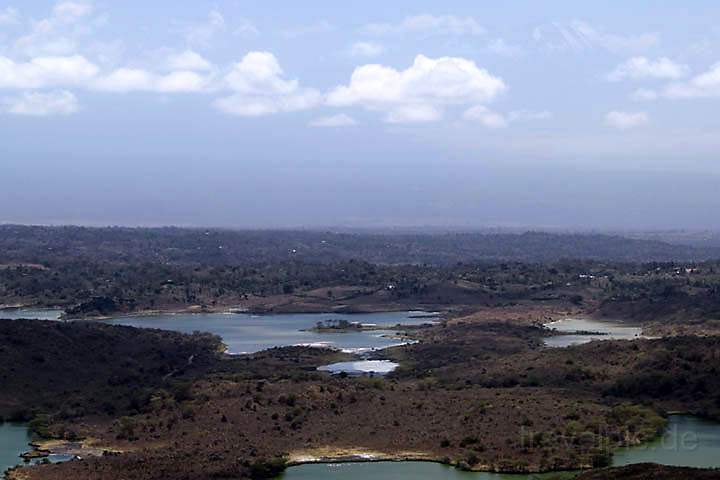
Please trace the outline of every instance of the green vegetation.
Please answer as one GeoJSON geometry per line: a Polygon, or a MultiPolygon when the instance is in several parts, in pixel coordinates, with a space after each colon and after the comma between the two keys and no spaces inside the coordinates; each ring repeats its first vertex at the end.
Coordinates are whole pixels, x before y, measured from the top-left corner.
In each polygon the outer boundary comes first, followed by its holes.
{"type": "Polygon", "coordinates": [[[44,414],[39,414],[41,415],[37,415],[28,422],[28,429],[33,436],[40,439],[44,439],[51,438],[52,435],[49,429],[50,417],[44,414]]]}

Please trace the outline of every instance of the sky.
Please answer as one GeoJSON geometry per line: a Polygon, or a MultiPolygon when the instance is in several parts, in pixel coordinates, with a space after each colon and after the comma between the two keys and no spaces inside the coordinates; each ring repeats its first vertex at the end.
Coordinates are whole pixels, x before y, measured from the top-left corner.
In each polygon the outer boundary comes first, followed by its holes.
{"type": "Polygon", "coordinates": [[[325,1],[80,1],[0,0],[0,223],[265,227],[513,226],[597,229],[720,229],[720,115],[720,3],[709,1],[578,2],[574,1],[325,1]]]}

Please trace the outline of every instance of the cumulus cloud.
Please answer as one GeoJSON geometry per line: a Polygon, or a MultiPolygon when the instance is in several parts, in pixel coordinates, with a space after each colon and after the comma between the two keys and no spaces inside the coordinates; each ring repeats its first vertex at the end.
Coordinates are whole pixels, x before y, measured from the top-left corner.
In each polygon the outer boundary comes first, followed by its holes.
{"type": "MultiPolygon", "coordinates": [[[[273,54],[266,52],[250,52],[240,61],[226,68],[216,66],[192,48],[181,50],[162,49],[151,67],[146,68],[120,63],[119,54],[124,49],[122,43],[77,42],[82,36],[91,34],[102,22],[92,3],[79,0],[64,0],[56,3],[48,17],[30,22],[27,29],[19,35],[12,48],[4,48],[0,57],[0,89],[24,91],[19,96],[5,98],[4,109],[13,113],[39,115],[56,113],[69,114],[77,111],[77,99],[72,89],[100,91],[108,93],[148,92],[167,94],[223,92],[226,96],[215,101],[214,106],[223,112],[251,116],[308,109],[320,105],[324,99],[318,90],[300,87],[298,80],[286,77],[273,54]],[[43,101],[47,104],[45,109],[40,108],[43,101]]],[[[220,33],[227,29],[225,20],[217,10],[211,10],[206,21],[181,29],[190,45],[207,46],[220,33]]],[[[15,9],[0,10],[0,21],[7,23],[16,19],[19,15],[15,9]]],[[[251,27],[247,23],[242,29],[249,31],[251,27]]]]}
{"type": "Polygon", "coordinates": [[[41,92],[25,92],[18,96],[3,99],[1,103],[4,112],[12,114],[35,116],[69,115],[78,111],[79,107],[77,99],[73,93],[63,90],[45,93],[41,92]]]}
{"type": "Polygon", "coordinates": [[[485,33],[485,29],[472,17],[462,17],[451,15],[444,15],[436,16],[428,14],[423,14],[407,17],[398,23],[375,23],[366,25],[363,29],[363,32],[373,35],[406,34],[449,35],[481,35],[485,33]]]}
{"type": "Polygon", "coordinates": [[[359,106],[369,110],[386,112],[386,121],[396,123],[403,122],[432,121],[441,118],[445,107],[452,105],[481,104],[492,101],[507,88],[503,80],[478,67],[473,61],[462,58],[452,57],[429,58],[423,55],[418,55],[411,66],[403,71],[377,64],[369,64],[355,68],[348,85],[338,86],[329,93],[327,100],[328,105],[340,107],[359,106]]]}
{"type": "Polygon", "coordinates": [[[352,126],[357,124],[356,120],[350,116],[346,114],[338,114],[318,118],[310,122],[309,125],[313,127],[337,127],[352,126]]]}
{"type": "MultiPolygon", "coordinates": [[[[301,87],[297,80],[286,78],[276,58],[270,52],[251,52],[229,69],[224,77],[219,78],[214,67],[198,54],[190,50],[170,56],[166,65],[171,71],[160,73],[138,68],[121,67],[105,72],[81,55],[49,57],[38,57],[26,62],[18,62],[0,55],[0,88],[21,90],[55,88],[79,88],[113,93],[152,92],[168,94],[177,93],[196,93],[216,91],[229,91],[233,94],[216,100],[214,106],[224,112],[239,115],[254,116],[309,109],[322,103],[322,96],[317,90],[301,87]]],[[[38,102],[46,97],[26,94],[19,98],[27,104],[31,101],[38,102]]],[[[69,98],[64,94],[63,99],[69,102],[69,98]]],[[[73,109],[66,109],[69,114],[73,109]]]]}
{"type": "Polygon", "coordinates": [[[609,33],[600,28],[579,20],[574,20],[568,24],[554,23],[536,27],[533,31],[533,39],[537,42],[552,50],[581,51],[596,48],[607,50],[614,53],[622,53],[644,51],[658,44],[661,38],[655,33],[644,33],[636,35],[624,35],[609,33]]]}
{"type": "Polygon", "coordinates": [[[192,71],[179,71],[171,72],[165,75],[159,75],[140,69],[121,68],[113,71],[107,75],[99,78],[91,84],[91,88],[108,92],[123,93],[139,91],[166,93],[186,93],[201,92],[207,89],[210,79],[192,71]]]}
{"type": "Polygon", "coordinates": [[[250,95],[266,93],[277,94],[285,94],[290,93],[298,89],[298,80],[288,80],[283,78],[284,73],[276,57],[271,52],[249,52],[241,61],[236,63],[225,77],[225,81],[229,88],[237,92],[250,95]]]}
{"type": "Polygon", "coordinates": [[[350,48],[350,55],[360,57],[374,57],[382,54],[385,50],[384,45],[372,42],[355,42],[350,48]]]}
{"type": "Polygon", "coordinates": [[[645,57],[633,57],[617,66],[612,72],[607,75],[608,80],[613,81],[619,81],[627,79],[644,79],[648,78],[659,79],[678,79],[687,75],[689,71],[689,66],[675,62],[666,57],[663,57],[656,60],[652,60],[645,57]]]}
{"type": "Polygon", "coordinates": [[[99,67],[79,54],[71,56],[47,57],[34,58],[28,62],[18,63],[6,57],[0,56],[0,88],[13,89],[36,89],[66,87],[87,88],[112,92],[151,91],[166,93],[195,92],[202,91],[209,85],[210,79],[192,71],[186,70],[173,71],[164,75],[160,75],[140,69],[120,68],[106,74],[101,74],[99,67]]]}
{"type": "Polygon", "coordinates": [[[191,50],[185,50],[185,51],[169,55],[167,62],[168,69],[173,70],[200,71],[207,71],[212,69],[212,64],[198,53],[191,50]]]}
{"type": "Polygon", "coordinates": [[[302,88],[297,80],[285,79],[283,71],[274,55],[268,52],[250,52],[241,61],[236,63],[223,79],[225,86],[236,93],[230,96],[218,99],[213,103],[216,108],[225,113],[243,116],[256,116],[309,109],[320,104],[322,97],[320,93],[314,89],[302,88]]]}
{"type": "Polygon", "coordinates": [[[707,71],[692,78],[685,82],[675,83],[668,86],[662,92],[663,96],[670,98],[715,98],[720,97],[720,63],[714,65],[707,71]]]}
{"type": "Polygon", "coordinates": [[[625,130],[642,126],[648,123],[649,119],[647,114],[644,112],[634,112],[612,111],[605,115],[605,124],[616,129],[625,130]]]}
{"type": "Polygon", "coordinates": [[[99,71],[98,67],[84,57],[79,55],[72,56],[38,57],[26,62],[18,63],[6,57],[0,56],[0,88],[27,89],[35,89],[53,87],[83,86],[96,77],[99,71]]]}

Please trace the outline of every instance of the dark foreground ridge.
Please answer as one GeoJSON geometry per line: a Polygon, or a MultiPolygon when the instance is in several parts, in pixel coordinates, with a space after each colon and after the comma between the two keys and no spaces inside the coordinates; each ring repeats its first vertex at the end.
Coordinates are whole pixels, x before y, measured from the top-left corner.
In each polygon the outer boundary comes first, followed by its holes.
{"type": "Polygon", "coordinates": [[[0,420],[31,420],[36,414],[51,413],[58,418],[71,418],[91,414],[104,414],[109,415],[136,410],[137,406],[147,402],[150,394],[158,387],[201,371],[213,363],[222,344],[218,337],[204,333],[185,335],[173,332],[110,326],[98,323],[80,322],[69,323],[28,320],[0,320],[0,377],[2,384],[0,391],[0,420]]]}

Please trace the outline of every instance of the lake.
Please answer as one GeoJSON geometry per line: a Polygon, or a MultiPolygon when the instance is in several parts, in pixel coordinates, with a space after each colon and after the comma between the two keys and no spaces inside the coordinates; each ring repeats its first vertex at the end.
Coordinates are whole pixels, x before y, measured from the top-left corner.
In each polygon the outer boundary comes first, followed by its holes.
{"type": "Polygon", "coordinates": [[[612,464],[617,466],[645,462],[651,462],[677,466],[687,466],[707,468],[720,467],[720,423],[691,416],[679,415],[674,415],[669,418],[668,427],[665,434],[659,439],[638,446],[620,449],[615,454],[612,464]]]}
{"type": "Polygon", "coordinates": [[[316,326],[317,322],[326,322],[344,320],[366,324],[375,324],[378,328],[392,327],[398,324],[409,325],[418,325],[432,322],[434,318],[422,312],[392,312],[388,313],[354,314],[278,314],[256,315],[240,313],[176,314],[165,314],[121,317],[105,320],[107,324],[124,325],[146,328],[155,328],[190,333],[197,331],[209,332],[219,335],[228,348],[228,353],[238,354],[255,352],[274,347],[301,345],[332,347],[351,353],[360,353],[408,343],[392,330],[383,330],[328,332],[315,332],[306,330],[316,326]]]}
{"type": "Polygon", "coordinates": [[[399,365],[399,364],[386,360],[359,360],[361,361],[341,362],[335,363],[318,367],[318,371],[325,371],[334,374],[338,374],[344,372],[350,375],[357,375],[368,374],[385,375],[395,370],[399,365]]]}
{"type": "Polygon", "coordinates": [[[0,310],[0,319],[29,319],[52,320],[59,320],[63,310],[57,309],[24,308],[8,308],[0,310]]]}
{"type": "Polygon", "coordinates": [[[29,444],[30,438],[26,426],[22,424],[10,423],[7,422],[0,424],[0,472],[4,472],[7,469],[22,463],[21,454],[29,450],[29,444]]]}
{"type": "Polygon", "coordinates": [[[545,327],[556,330],[559,332],[568,332],[564,335],[558,335],[550,337],[546,337],[544,341],[545,345],[549,347],[564,347],[582,344],[597,340],[629,340],[642,338],[642,328],[637,326],[632,326],[619,322],[594,320],[581,318],[569,318],[552,322],[545,324],[545,327]],[[596,332],[602,335],[590,335],[576,332],[596,332]]]}
{"type": "MultiPolygon", "coordinates": [[[[645,462],[653,462],[658,464],[709,468],[720,467],[720,423],[683,415],[674,415],[669,418],[668,426],[664,435],[657,440],[634,447],[619,449],[613,458],[613,467],[645,462]]],[[[310,464],[291,467],[279,478],[283,480],[466,480],[525,480],[549,478],[558,478],[558,472],[543,474],[518,475],[477,472],[464,472],[454,468],[439,464],[426,462],[371,462],[367,463],[344,463],[310,464]]],[[[572,478],[574,474],[566,472],[560,478],[572,478]]]]}
{"type": "Polygon", "coordinates": [[[424,480],[522,480],[552,478],[574,478],[574,474],[560,474],[556,472],[545,474],[525,475],[502,474],[479,472],[467,472],[448,466],[436,463],[426,462],[376,462],[354,463],[309,464],[289,468],[285,473],[278,478],[284,480],[424,480]]]}

